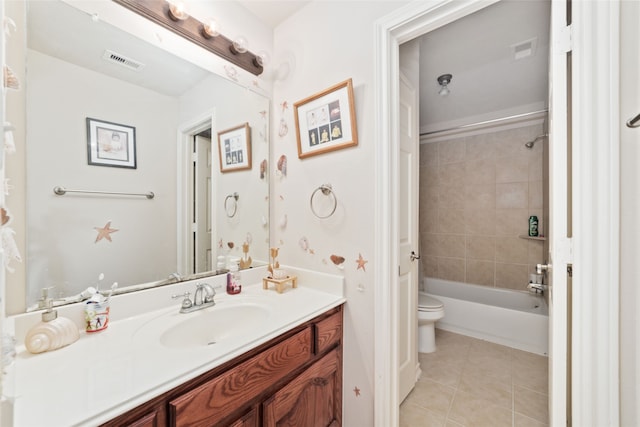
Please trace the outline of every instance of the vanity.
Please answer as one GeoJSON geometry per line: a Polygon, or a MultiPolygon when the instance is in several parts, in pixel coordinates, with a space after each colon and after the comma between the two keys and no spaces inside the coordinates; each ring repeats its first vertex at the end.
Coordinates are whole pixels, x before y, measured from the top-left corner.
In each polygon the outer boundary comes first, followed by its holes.
{"type": "MultiPolygon", "coordinates": [[[[281,424],[340,426],[342,411],[342,329],[344,300],[341,277],[296,269],[300,286],[281,293],[263,288],[260,280],[265,269],[257,268],[242,274],[245,284],[240,295],[229,295],[224,292],[220,276],[113,297],[109,327],[102,332],[91,334],[82,333],[79,342],[55,351],[32,355],[19,345],[15,362],[9,367],[5,382],[7,395],[13,400],[13,426],[123,426],[269,426],[281,424]],[[187,292],[203,281],[209,283],[217,292],[215,306],[189,313],[179,313],[180,304],[170,296],[187,292]],[[141,307],[148,307],[149,311],[140,312],[141,307]]],[[[18,338],[34,319],[31,313],[10,318],[18,338]]],[[[78,308],[72,305],[59,308],[59,315],[77,320],[78,308]]]]}

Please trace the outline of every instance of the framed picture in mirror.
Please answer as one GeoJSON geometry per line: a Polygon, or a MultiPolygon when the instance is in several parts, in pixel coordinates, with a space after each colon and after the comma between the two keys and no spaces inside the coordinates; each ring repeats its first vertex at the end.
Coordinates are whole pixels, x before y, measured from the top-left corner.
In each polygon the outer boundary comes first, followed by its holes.
{"type": "Polygon", "coordinates": [[[251,160],[251,138],[250,127],[248,123],[243,124],[220,132],[218,132],[218,147],[220,163],[220,169],[222,173],[241,170],[251,169],[252,165],[251,160]]]}
{"type": "Polygon", "coordinates": [[[136,151],[135,128],[127,125],[119,124],[86,117],[87,135],[88,163],[90,165],[129,168],[136,169],[136,151]]]}
{"type": "Polygon", "coordinates": [[[358,145],[355,109],[354,105],[352,80],[348,79],[319,93],[304,99],[294,104],[294,114],[299,158],[304,158],[348,147],[358,145]]]}

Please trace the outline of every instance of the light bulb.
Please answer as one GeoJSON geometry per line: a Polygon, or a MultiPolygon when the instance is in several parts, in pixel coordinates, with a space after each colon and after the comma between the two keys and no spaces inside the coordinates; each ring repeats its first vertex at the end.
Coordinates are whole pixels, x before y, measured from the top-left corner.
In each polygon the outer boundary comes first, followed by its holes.
{"type": "Polygon", "coordinates": [[[268,53],[264,51],[261,51],[256,54],[256,58],[255,58],[258,65],[264,67],[269,63],[270,57],[268,53]]]}
{"type": "Polygon", "coordinates": [[[248,48],[248,42],[244,36],[239,36],[234,39],[232,46],[232,51],[234,54],[247,52],[248,48]]]}
{"type": "Polygon", "coordinates": [[[444,97],[447,96],[450,92],[450,91],[447,86],[448,85],[443,85],[441,89],[439,90],[438,94],[444,97]]]}
{"type": "Polygon", "coordinates": [[[203,36],[206,38],[210,38],[217,37],[220,33],[220,26],[218,22],[215,18],[207,18],[203,23],[203,36]]]}
{"type": "Polygon", "coordinates": [[[175,21],[188,19],[189,15],[186,11],[186,5],[184,1],[170,1],[169,4],[169,17],[175,21]]]}

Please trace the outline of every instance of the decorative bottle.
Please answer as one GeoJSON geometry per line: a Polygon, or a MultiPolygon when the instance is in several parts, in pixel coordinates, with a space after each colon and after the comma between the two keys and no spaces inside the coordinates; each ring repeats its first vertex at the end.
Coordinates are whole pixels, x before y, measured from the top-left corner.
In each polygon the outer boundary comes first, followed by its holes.
{"type": "Polygon", "coordinates": [[[28,351],[32,353],[41,353],[47,351],[51,351],[71,344],[79,339],[79,330],[75,323],[71,320],[67,318],[57,316],[57,311],[53,309],[53,300],[46,297],[46,292],[44,292],[44,298],[47,309],[42,314],[42,321],[29,330],[25,338],[25,346],[28,351]]]}
{"type": "Polygon", "coordinates": [[[529,217],[529,231],[528,235],[532,237],[535,237],[539,235],[538,228],[538,220],[537,216],[533,215],[529,217]]]}
{"type": "Polygon", "coordinates": [[[230,269],[229,273],[227,273],[227,294],[237,294],[241,292],[241,275],[238,269],[237,263],[232,263],[230,269]]]}

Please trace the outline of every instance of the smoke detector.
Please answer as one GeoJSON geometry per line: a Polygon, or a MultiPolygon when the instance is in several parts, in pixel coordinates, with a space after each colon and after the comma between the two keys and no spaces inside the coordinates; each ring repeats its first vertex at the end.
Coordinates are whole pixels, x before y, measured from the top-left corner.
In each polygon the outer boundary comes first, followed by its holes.
{"type": "Polygon", "coordinates": [[[105,60],[109,62],[115,63],[128,68],[132,70],[139,71],[146,66],[145,64],[127,57],[123,55],[117,53],[110,50],[105,50],[102,57],[105,60]]]}

